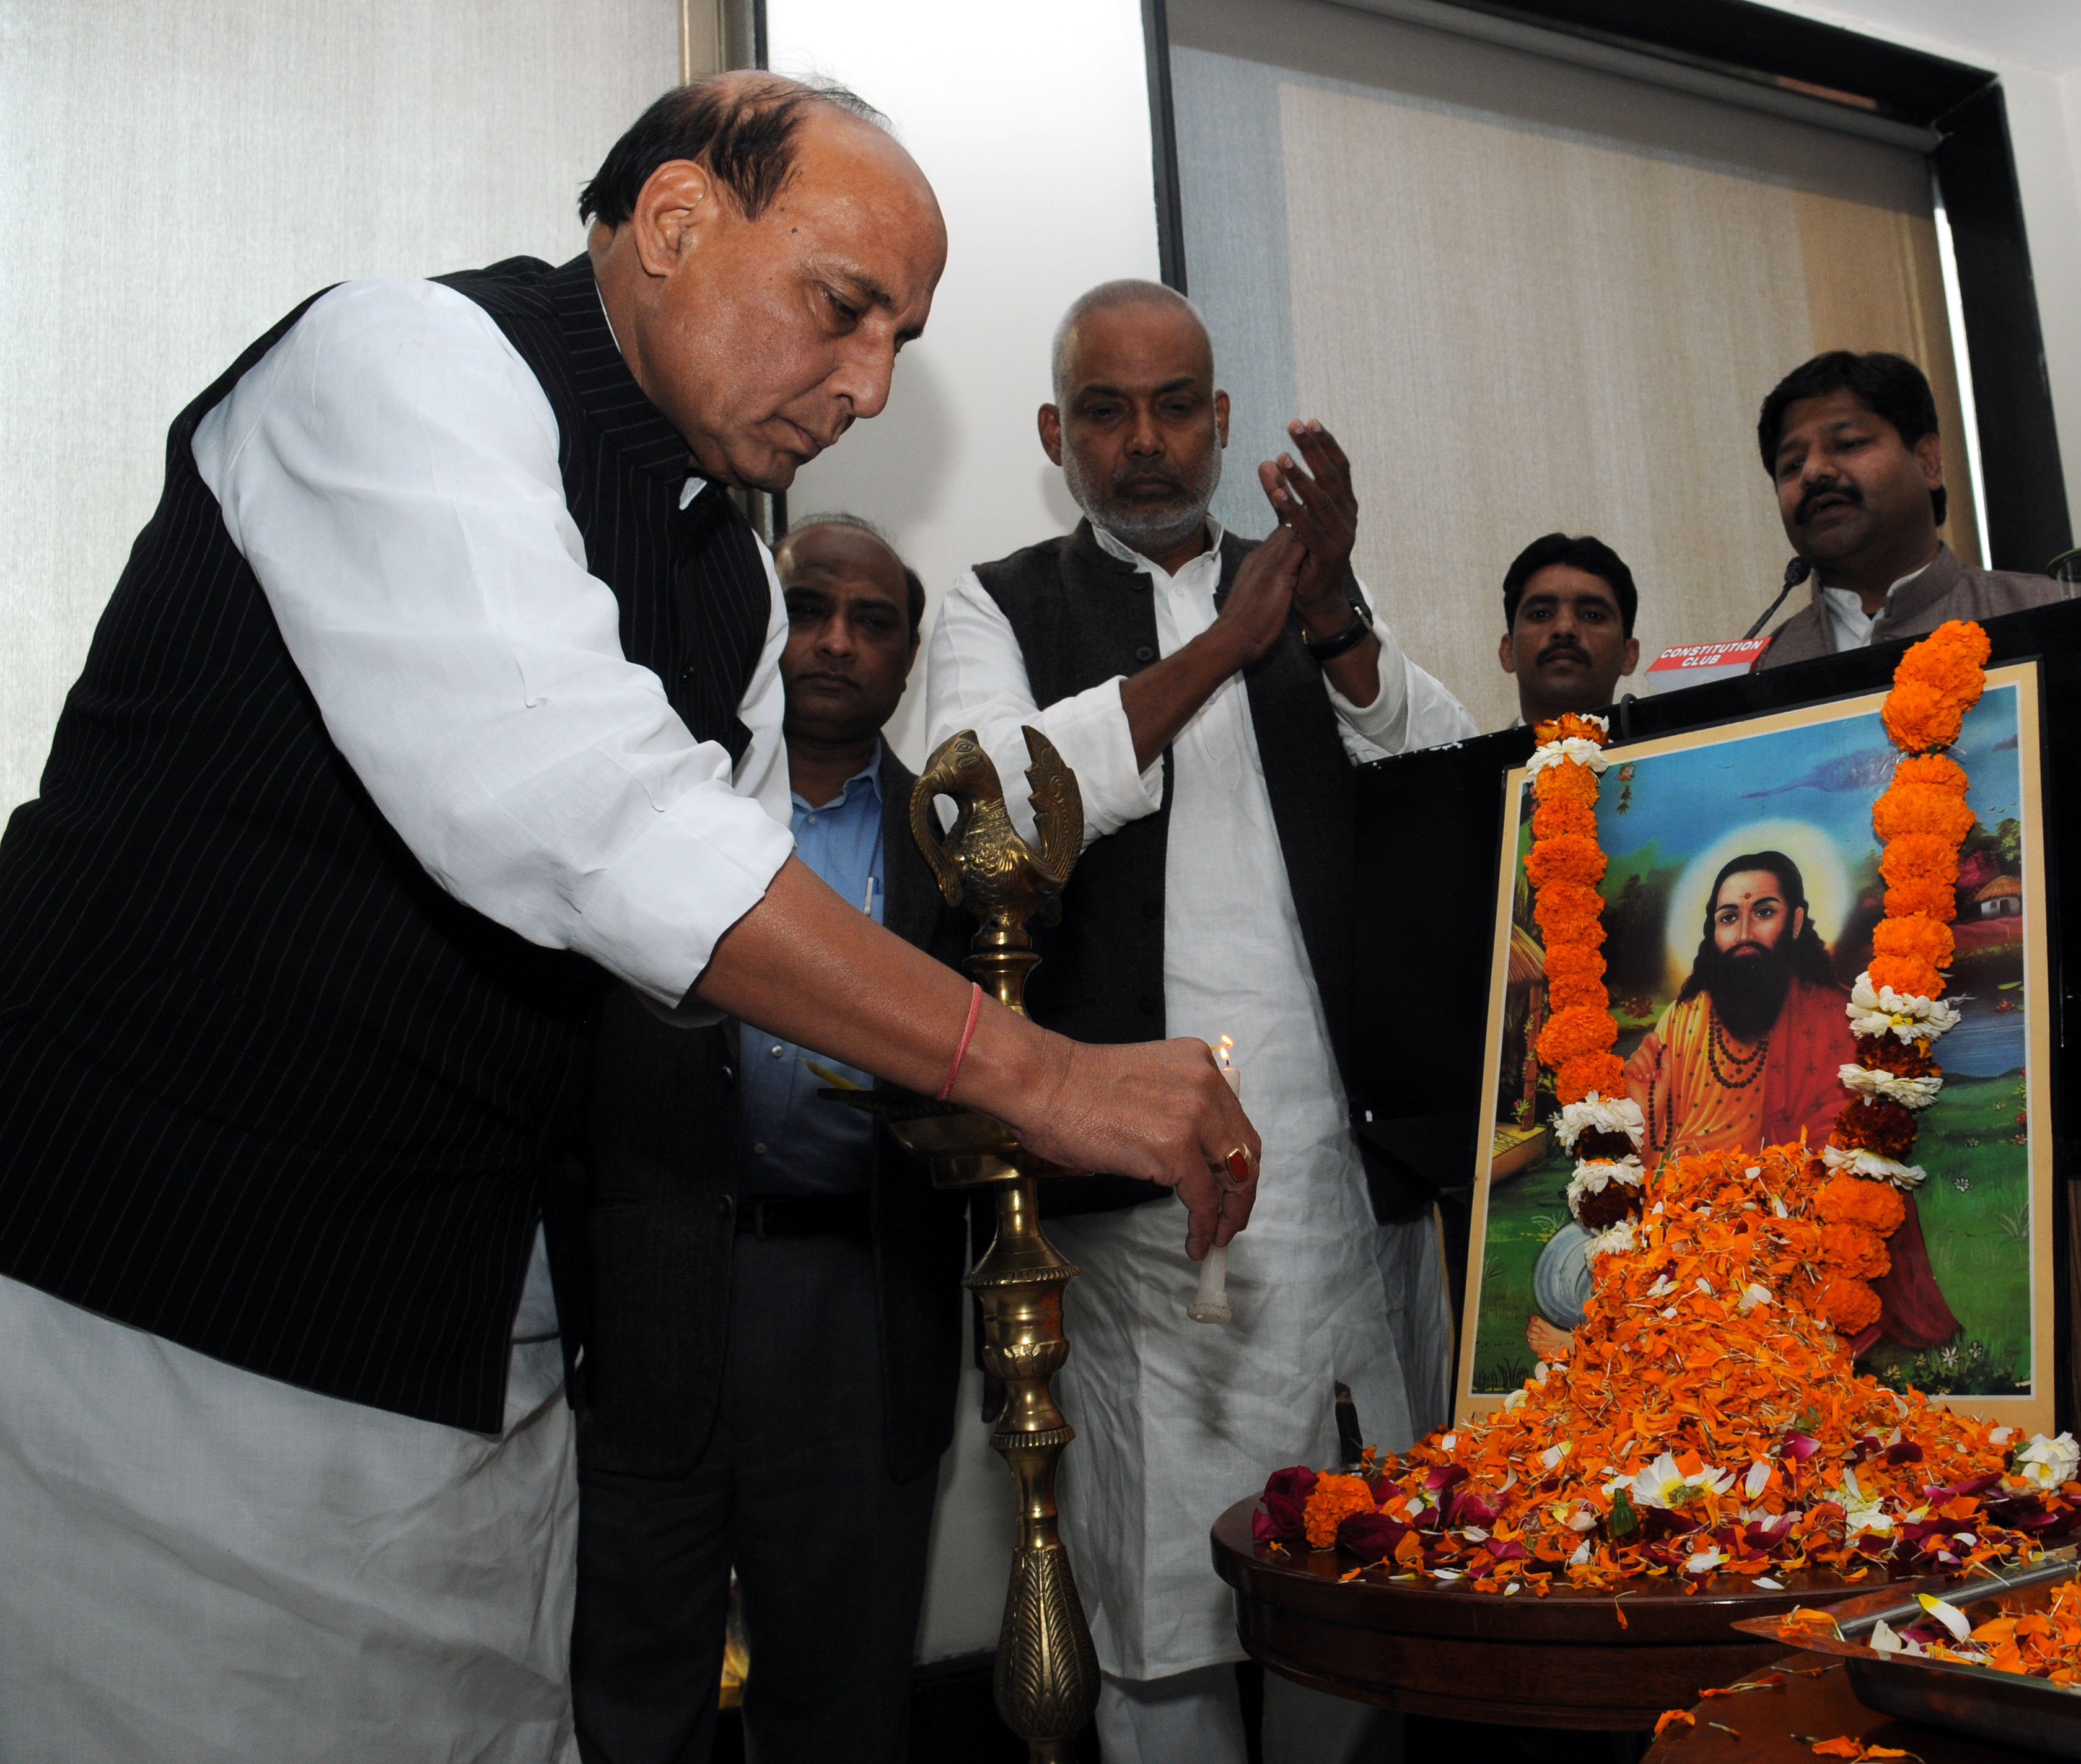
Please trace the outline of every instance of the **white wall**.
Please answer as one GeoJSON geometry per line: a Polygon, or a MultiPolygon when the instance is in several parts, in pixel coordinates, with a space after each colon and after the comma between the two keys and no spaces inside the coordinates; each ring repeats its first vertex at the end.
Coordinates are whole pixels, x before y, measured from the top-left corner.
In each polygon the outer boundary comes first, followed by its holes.
{"type": "MultiPolygon", "coordinates": [[[[949,226],[950,257],[925,337],[903,351],[889,410],[803,472],[788,496],[789,519],[838,506],[883,523],[936,600],[961,569],[1070,527],[1077,514],[1035,436],[1035,410],[1049,396],[1048,345],[1055,322],[1074,296],[1104,279],[1158,274],[1141,14],[1137,0],[1056,0],[1048,6],[943,0],[767,0],[769,65],[784,73],[818,72],[847,82],[886,114],[935,187],[949,226]]],[[[898,750],[914,765],[923,755],[922,667],[892,731],[898,750]]]]}
{"type": "Polygon", "coordinates": [[[1810,0],[1764,0],[1785,10],[1987,69],[2002,78],[2019,180],[2070,514],[2081,532],[2081,300],[2075,296],[2081,285],[2081,6],[2070,0],[1857,0],[1851,5],[1818,4],[1810,0]]]}
{"type": "MultiPolygon", "coordinates": [[[[767,0],[769,64],[783,73],[818,72],[846,82],[887,114],[935,187],[949,226],[950,257],[926,334],[901,356],[889,409],[803,472],[789,495],[790,518],[843,507],[883,523],[926,582],[934,605],[960,570],[1071,527],[1077,514],[1035,436],[1035,410],[1049,396],[1048,346],[1056,320],[1078,292],[1110,277],[1158,275],[1146,65],[1138,0],[1057,0],[1046,7],[950,0],[767,0]]],[[[927,1660],[995,1645],[1013,1542],[1012,1485],[978,1418],[980,1376],[969,1370],[961,1391],[956,1442],[944,1467],[919,1654],[927,1660]]],[[[922,664],[892,732],[895,746],[916,765],[923,741],[922,664]]]]}
{"type": "Polygon", "coordinates": [[[0,817],[34,792],[57,712],[129,548],[160,492],[166,425],[255,336],[308,293],[347,276],[435,274],[525,252],[560,261],[582,247],[575,194],[620,132],[679,74],[678,0],[0,0],[0,233],[9,242],[0,291],[0,817]]]}

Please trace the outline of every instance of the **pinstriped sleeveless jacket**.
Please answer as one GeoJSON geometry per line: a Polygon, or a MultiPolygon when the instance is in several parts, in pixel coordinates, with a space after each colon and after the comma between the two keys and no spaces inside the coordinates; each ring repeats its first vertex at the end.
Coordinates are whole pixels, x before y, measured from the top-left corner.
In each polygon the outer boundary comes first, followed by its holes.
{"type": "MultiPolygon", "coordinates": [[[[16,811],[0,842],[0,1273],[242,1367],[339,1397],[479,1431],[500,1426],[509,1330],[549,1171],[568,1144],[606,976],[576,956],[536,947],[444,894],[385,822],[338,753],[189,451],[196,424],[302,313],[301,307],[252,346],[171,427],[163,500],[137,544],[62,713],[38,798],[16,811]]],[[[735,713],[763,640],[771,597],[755,539],[719,489],[678,510],[688,450],[622,364],[584,257],[557,269],[523,258],[443,279],[486,309],[536,375],[557,418],[564,489],[591,569],[617,596],[624,653],[658,674],[689,727],[740,755],[749,737],[735,713]]]]}

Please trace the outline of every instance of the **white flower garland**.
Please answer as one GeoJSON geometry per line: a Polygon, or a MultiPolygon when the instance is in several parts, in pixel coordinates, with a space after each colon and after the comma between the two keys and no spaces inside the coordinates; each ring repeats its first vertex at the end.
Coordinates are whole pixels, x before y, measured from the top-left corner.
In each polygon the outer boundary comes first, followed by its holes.
{"type": "Polygon", "coordinates": [[[1602,774],[1609,763],[1602,749],[1595,743],[1583,737],[1565,737],[1537,746],[1527,766],[1528,778],[1546,770],[1570,760],[1590,770],[1593,774],[1602,774]]]}
{"type": "Polygon", "coordinates": [[[1911,1110],[1920,1111],[1933,1102],[1941,1090],[1944,1078],[1938,1073],[1909,1077],[1881,1069],[1868,1069],[1852,1064],[1843,1064],[1839,1069],[1839,1079],[1846,1089],[1858,1095],[1894,1100],[1911,1110]]]}
{"type": "Polygon", "coordinates": [[[1858,1176],[1890,1182],[1905,1191],[1918,1186],[1926,1179],[1927,1172],[1919,1166],[1907,1166],[1864,1149],[1848,1150],[1830,1144],[1822,1148],[1822,1158],[1829,1169],[1846,1171],[1858,1176]]]}
{"type": "Polygon", "coordinates": [[[1629,1096],[1605,1099],[1593,1090],[1581,1100],[1565,1106],[1554,1120],[1555,1136],[1564,1149],[1571,1150],[1583,1132],[1625,1132],[1637,1149],[1644,1143],[1646,1121],[1638,1104],[1629,1096]]]}
{"type": "Polygon", "coordinates": [[[1597,1234],[1586,1247],[1586,1258],[1591,1261],[1611,1253],[1631,1253],[1637,1248],[1634,1219],[1628,1218],[1597,1234]]]}
{"type": "Polygon", "coordinates": [[[1906,1044],[1919,1040],[1933,1041],[1957,1026],[1962,1018],[1958,1012],[1939,1001],[1923,997],[1898,994],[1890,986],[1874,989],[1868,971],[1857,976],[1847,1010],[1854,1035],[1878,1036],[1890,1033],[1906,1044]]]}
{"type": "Polygon", "coordinates": [[[1579,1162],[1566,1192],[1571,1214],[1578,1213],[1581,1202],[1588,1195],[1600,1193],[1613,1182],[1629,1188],[1639,1188],[1645,1180],[1645,1172],[1638,1158],[1631,1156],[1621,1160],[1586,1160],[1579,1162]]]}

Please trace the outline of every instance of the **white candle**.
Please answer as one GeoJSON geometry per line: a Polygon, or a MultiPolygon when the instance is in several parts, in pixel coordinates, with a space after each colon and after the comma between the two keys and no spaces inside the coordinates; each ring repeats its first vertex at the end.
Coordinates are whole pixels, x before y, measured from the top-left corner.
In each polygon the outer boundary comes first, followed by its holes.
{"type": "MultiPolygon", "coordinates": [[[[1233,1320],[1233,1313],[1225,1290],[1228,1254],[1226,1247],[1212,1247],[1203,1261],[1197,1288],[1188,1307],[1188,1316],[1196,1322],[1225,1325],[1233,1320]]],[[[1240,1096],[1240,1073],[1230,1060],[1230,1039],[1225,1035],[1214,1051],[1217,1062],[1233,1094],[1240,1096]]]]}

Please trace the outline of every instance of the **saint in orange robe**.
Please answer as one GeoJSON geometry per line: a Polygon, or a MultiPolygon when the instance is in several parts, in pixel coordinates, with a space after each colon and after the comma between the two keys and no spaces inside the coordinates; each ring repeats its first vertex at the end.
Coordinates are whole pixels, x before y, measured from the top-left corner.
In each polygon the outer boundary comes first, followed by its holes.
{"type": "MultiPolygon", "coordinates": [[[[1642,1156],[1650,1169],[1663,1156],[1790,1143],[1804,1130],[1809,1146],[1818,1151],[1847,1098],[1839,1068],[1855,1060],[1855,1047],[1844,1009],[1846,993],[1795,978],[1762,1052],[1716,1034],[1709,993],[1670,1006],[1626,1064],[1627,1092],[1642,1110],[1648,1128],[1642,1156]]],[[[1913,1194],[1909,1193],[1905,1223],[1888,1241],[1892,1269],[1873,1284],[1883,1305],[1880,1320],[1851,1345],[1860,1354],[1881,1335],[1915,1350],[1949,1341],[1961,1328],[1935,1280],[1913,1194]]]]}
{"type": "Polygon", "coordinates": [[[1776,1020],[1763,1043],[1752,1046],[1732,1041],[1717,1025],[1707,992],[1670,1006],[1626,1064],[1627,1088],[1648,1123],[1642,1157],[1650,1167],[1663,1156],[1792,1142],[1804,1130],[1815,1149],[1823,1143],[1846,1099],[1839,1068],[1855,1060],[1855,1045],[1845,1012],[1847,993],[1794,977],[1776,1020]]]}

